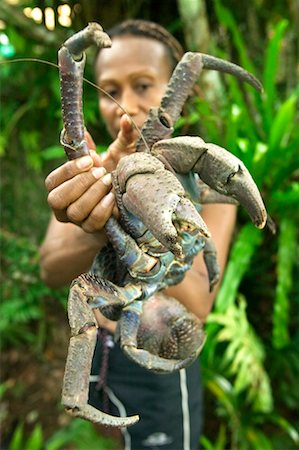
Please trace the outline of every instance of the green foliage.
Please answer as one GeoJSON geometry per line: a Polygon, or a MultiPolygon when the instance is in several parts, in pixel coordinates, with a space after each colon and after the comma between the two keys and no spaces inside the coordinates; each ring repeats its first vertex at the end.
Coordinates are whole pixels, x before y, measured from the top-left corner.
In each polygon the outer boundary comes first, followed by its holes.
{"type": "MultiPolygon", "coordinates": [[[[277,12],[287,7],[276,1],[273,15],[262,2],[249,4],[253,11],[260,5],[263,31],[258,51],[252,49],[250,38],[238,22],[237,17],[242,11],[226,8],[227,2],[218,0],[209,5],[221,33],[229,38],[215,50],[218,56],[237,62],[255,74],[263,81],[265,92],[261,95],[248,86],[240,86],[233,77],[222,77],[222,88],[216,103],[196,99],[189,115],[178,122],[177,127],[200,125],[202,138],[228,149],[242,159],[252,174],[263,194],[267,208],[277,227],[276,237],[254,228],[243,211],[239,209],[239,225],[216,304],[207,324],[208,339],[201,358],[208,399],[215,405],[215,415],[205,419],[217,423],[218,434],[202,437],[201,444],[206,450],[293,449],[299,446],[298,432],[293,423],[299,400],[297,385],[299,376],[298,348],[299,340],[297,311],[299,307],[299,286],[293,282],[299,277],[298,253],[299,167],[298,87],[281,80],[280,69],[287,64],[283,49],[289,44],[285,37],[293,32],[290,18],[277,12]]],[[[43,235],[48,218],[48,213],[40,182],[52,168],[65,160],[58,141],[61,127],[60,96],[57,70],[38,63],[24,62],[0,66],[0,80],[2,87],[0,153],[3,171],[2,183],[4,228],[14,233],[2,232],[2,286],[3,300],[0,306],[0,330],[2,347],[18,346],[24,343],[41,349],[45,338],[45,298],[60,295],[47,289],[39,279],[37,245],[43,235]]],[[[71,444],[79,449],[93,448],[97,437],[91,425],[75,419],[71,424],[56,433],[46,442],[39,424],[28,437],[22,425],[17,426],[13,440],[14,448],[31,448],[59,449],[71,444]]],[[[28,40],[12,26],[7,31],[16,51],[15,58],[30,56],[56,61],[56,50],[28,40]]],[[[103,128],[98,126],[97,93],[89,86],[84,93],[85,120],[96,141],[103,145],[103,128]]],[[[86,77],[92,79],[92,70],[89,56],[86,77]]],[[[104,443],[97,447],[108,449],[110,444],[104,443]]]]}
{"type": "Polygon", "coordinates": [[[229,343],[222,354],[221,365],[227,371],[227,375],[235,377],[233,388],[235,395],[239,395],[243,391],[245,391],[245,401],[250,404],[253,411],[266,412],[271,411],[273,407],[272,400],[272,396],[269,378],[263,364],[265,357],[265,351],[262,343],[249,323],[246,313],[246,303],[244,298],[240,297],[238,304],[230,304],[223,313],[212,313],[207,321],[221,325],[215,337],[219,344],[226,341],[229,343]]]}
{"type": "Polygon", "coordinates": [[[43,447],[43,439],[41,425],[37,424],[28,438],[25,437],[24,428],[23,424],[21,422],[16,428],[13,435],[9,446],[9,450],[41,450],[43,447]]]}
{"type": "MultiPolygon", "coordinates": [[[[261,97],[246,86],[241,91],[233,78],[226,77],[227,91],[224,97],[219,98],[220,112],[224,126],[213,116],[212,106],[201,100],[195,104],[196,109],[188,120],[201,120],[204,136],[230,150],[243,160],[253,176],[262,192],[268,210],[276,225],[277,231],[276,236],[269,236],[269,231],[256,230],[251,224],[244,225],[248,220],[243,211],[239,211],[240,228],[234,240],[223,281],[215,303],[214,312],[209,317],[207,326],[208,338],[202,357],[206,386],[218,405],[217,416],[221,424],[219,434],[212,443],[206,436],[202,440],[203,448],[262,449],[296,448],[298,444],[298,431],[281,413],[281,405],[286,404],[295,411],[298,364],[292,356],[298,337],[293,331],[298,325],[298,321],[292,313],[298,307],[299,297],[294,281],[298,275],[298,227],[299,193],[298,178],[299,156],[298,98],[299,87],[293,88],[286,97],[277,87],[278,70],[281,63],[280,55],[289,25],[287,20],[283,19],[272,26],[270,39],[265,51],[265,60],[262,77],[265,91],[261,97]],[[267,311],[260,317],[254,317],[255,326],[251,325],[249,314],[246,309],[247,303],[257,316],[259,302],[261,311],[267,311]],[[283,373],[288,373],[288,382],[282,381],[283,373]],[[267,426],[272,429],[271,436],[265,431],[267,426]],[[262,302],[267,302],[268,307],[262,307],[262,302]],[[268,275],[268,284],[262,284],[268,275]],[[284,356],[280,352],[283,348],[284,356]]],[[[256,75],[258,71],[249,57],[247,47],[232,12],[217,0],[216,7],[219,22],[229,31],[241,64],[256,75]]],[[[231,58],[219,49],[219,56],[231,58]]],[[[183,119],[180,125],[187,121],[183,119]]]]}
{"type": "Polygon", "coordinates": [[[224,313],[233,305],[238,291],[239,286],[244,275],[248,271],[251,261],[252,256],[262,241],[262,235],[260,231],[252,226],[252,223],[245,225],[239,232],[237,237],[235,238],[234,243],[226,269],[220,292],[217,297],[217,311],[224,313]]]}
{"type": "Polygon", "coordinates": [[[289,301],[292,284],[292,275],[295,258],[298,257],[298,248],[294,250],[294,242],[296,242],[297,231],[295,221],[288,218],[282,218],[279,232],[278,243],[277,266],[277,278],[276,293],[274,302],[273,319],[272,342],[274,348],[280,349],[285,347],[290,343],[289,328],[289,301]]]}
{"type": "Polygon", "coordinates": [[[102,437],[96,430],[93,424],[80,419],[73,419],[70,424],[54,433],[49,439],[46,444],[45,450],[59,450],[64,448],[68,444],[72,444],[74,449],[75,450],[83,450],[96,448],[99,450],[112,450],[117,448],[115,441],[113,439],[102,437]]]}
{"type": "Polygon", "coordinates": [[[92,424],[79,419],[74,419],[71,423],[55,432],[49,439],[45,440],[40,423],[36,424],[28,438],[25,431],[23,422],[18,424],[12,436],[9,446],[9,450],[62,450],[71,445],[73,450],[84,450],[96,448],[99,450],[111,450],[116,449],[116,445],[113,439],[103,437],[98,434],[92,424]]]}
{"type": "Polygon", "coordinates": [[[16,346],[29,343],[38,350],[42,349],[44,343],[46,319],[45,304],[46,298],[51,296],[61,301],[62,295],[61,291],[51,290],[41,281],[39,275],[38,252],[37,247],[25,238],[20,238],[10,233],[0,229],[1,259],[1,266],[2,270],[1,274],[2,300],[0,306],[0,333],[1,339],[0,344],[2,348],[9,346],[16,346]]]}

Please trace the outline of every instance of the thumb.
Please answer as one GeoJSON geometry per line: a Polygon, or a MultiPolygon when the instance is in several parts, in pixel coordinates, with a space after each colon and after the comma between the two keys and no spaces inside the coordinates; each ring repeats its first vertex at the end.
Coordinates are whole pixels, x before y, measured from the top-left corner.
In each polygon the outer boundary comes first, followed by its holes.
{"type": "Polygon", "coordinates": [[[94,141],[90,133],[85,129],[85,139],[87,143],[89,149],[92,150],[96,150],[96,146],[94,141]]]}

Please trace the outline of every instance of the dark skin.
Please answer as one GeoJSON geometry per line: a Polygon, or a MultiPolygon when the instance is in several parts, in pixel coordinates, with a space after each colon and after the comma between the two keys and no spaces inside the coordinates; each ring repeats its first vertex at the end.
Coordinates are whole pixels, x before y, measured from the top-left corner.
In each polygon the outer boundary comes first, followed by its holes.
{"type": "MultiPolygon", "coordinates": [[[[122,108],[102,94],[99,100],[100,111],[113,140],[104,157],[96,154],[94,143],[88,134],[87,139],[91,150],[90,155],[74,161],[67,162],[49,174],[46,180],[46,186],[49,192],[48,201],[53,213],[41,251],[41,272],[44,280],[50,287],[59,287],[70,283],[76,276],[88,270],[95,255],[107,241],[103,227],[113,212],[117,214],[110,173],[116,166],[120,158],[135,151],[135,143],[138,136],[130,118],[141,128],[151,106],[158,106],[165,89],[171,73],[171,67],[163,44],[152,39],[129,36],[114,37],[112,48],[101,50],[96,65],[97,82],[121,104],[122,108]]],[[[199,254],[182,282],[165,290],[166,294],[175,297],[204,322],[211,309],[218,287],[210,294],[208,277],[202,254],[199,254]]],[[[214,239],[222,274],[225,265],[236,218],[236,207],[232,205],[208,205],[203,208],[202,215],[214,239]]],[[[99,325],[113,331],[116,323],[109,321],[96,312],[99,325]]]]}

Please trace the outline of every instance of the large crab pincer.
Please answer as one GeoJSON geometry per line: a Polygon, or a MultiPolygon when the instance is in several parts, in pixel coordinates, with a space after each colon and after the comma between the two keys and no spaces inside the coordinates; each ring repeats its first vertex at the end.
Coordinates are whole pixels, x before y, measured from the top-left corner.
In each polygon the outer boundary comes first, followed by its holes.
{"type": "MultiPolygon", "coordinates": [[[[193,85],[204,68],[223,71],[229,73],[261,90],[259,82],[250,74],[238,66],[211,56],[198,53],[186,53],[175,69],[158,108],[152,108],[142,129],[136,148],[137,152],[121,159],[112,177],[120,216],[119,221],[112,217],[106,222],[105,229],[110,243],[99,252],[89,273],[81,275],[73,281],[69,295],[68,312],[72,335],[69,348],[63,387],[63,403],[70,414],[96,422],[119,427],[131,425],[138,420],[138,416],[118,418],[105,414],[88,405],[88,384],[92,358],[96,340],[96,323],[92,310],[97,307],[107,318],[118,321],[116,337],[127,356],[145,368],[161,373],[166,373],[186,367],[196,359],[203,345],[205,338],[201,322],[174,299],[168,299],[159,292],[168,286],[178,284],[192,265],[195,256],[202,250],[209,277],[210,289],[218,282],[219,274],[216,252],[210,232],[200,215],[201,205],[210,202],[238,202],[245,207],[256,227],[263,228],[267,220],[267,214],[259,192],[250,174],[241,161],[226,150],[213,144],[208,144],[198,137],[184,137],[171,138],[174,126],[193,85]]],[[[92,43],[104,48],[111,45],[110,39],[98,24],[93,23],[66,41],[59,52],[59,61],[64,129],[61,135],[61,141],[69,160],[88,154],[88,148],[84,138],[84,126],[82,108],[82,84],[85,59],[84,50],[92,43]]]]}

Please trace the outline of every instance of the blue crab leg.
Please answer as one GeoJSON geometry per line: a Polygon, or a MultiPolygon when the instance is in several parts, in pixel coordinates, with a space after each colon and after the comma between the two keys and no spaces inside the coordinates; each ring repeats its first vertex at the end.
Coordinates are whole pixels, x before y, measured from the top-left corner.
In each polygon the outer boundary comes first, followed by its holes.
{"type": "Polygon", "coordinates": [[[143,252],[138,246],[135,240],[127,233],[122,228],[114,217],[110,217],[105,226],[105,229],[109,240],[113,246],[121,262],[126,266],[132,277],[136,277],[140,273],[146,273],[153,270],[154,266],[157,266],[158,259],[143,252]]]}
{"type": "Polygon", "coordinates": [[[215,285],[216,285],[220,278],[220,268],[218,264],[217,257],[217,253],[214,242],[211,238],[206,238],[205,241],[205,245],[203,251],[203,256],[206,268],[207,268],[209,280],[209,285],[210,291],[211,293],[213,289],[215,285]]]}

